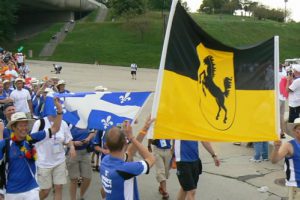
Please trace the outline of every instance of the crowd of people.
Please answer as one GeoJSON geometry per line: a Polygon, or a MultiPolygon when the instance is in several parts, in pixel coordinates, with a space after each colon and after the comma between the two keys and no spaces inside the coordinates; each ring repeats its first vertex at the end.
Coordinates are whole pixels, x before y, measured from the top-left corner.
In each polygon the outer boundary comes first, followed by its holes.
{"type": "MultiPolygon", "coordinates": [[[[0,158],[1,162],[0,169],[0,185],[2,189],[0,199],[11,200],[31,200],[46,199],[52,190],[55,200],[63,199],[62,193],[64,185],[69,181],[69,196],[71,200],[85,199],[86,193],[91,183],[93,168],[100,173],[101,187],[98,196],[103,199],[112,200],[118,199],[135,200],[139,199],[138,185],[136,177],[143,174],[148,174],[151,167],[155,166],[156,177],[158,184],[158,191],[163,199],[169,199],[170,197],[167,187],[167,182],[172,164],[176,163],[176,174],[180,187],[177,196],[177,200],[196,200],[196,192],[199,176],[202,172],[202,164],[199,154],[199,141],[194,141],[159,139],[149,139],[147,148],[142,143],[151,125],[155,120],[149,117],[138,134],[133,134],[132,128],[128,120],[122,124],[105,131],[101,130],[81,129],[62,120],[63,110],[59,99],[55,99],[56,110],[50,110],[44,109],[47,93],[70,93],[66,88],[66,82],[55,77],[49,79],[39,80],[29,76],[29,67],[25,63],[25,57],[22,53],[12,54],[0,49],[0,67],[1,71],[0,92],[0,158]],[[143,160],[135,160],[136,153],[140,154],[143,160]],[[99,159],[91,159],[91,153],[99,159]]],[[[290,199],[299,199],[300,175],[300,151],[299,147],[300,143],[300,86],[298,82],[300,75],[300,65],[295,65],[292,74],[281,75],[282,81],[286,80],[283,86],[285,93],[281,93],[285,100],[288,99],[290,108],[289,122],[293,122],[291,129],[295,136],[294,140],[285,144],[277,141],[270,160],[275,163],[284,158],[288,164],[287,168],[292,175],[287,178],[290,199]]],[[[220,160],[209,142],[201,142],[202,146],[211,156],[216,167],[220,166],[220,160]]],[[[260,150],[266,148],[264,143],[254,143],[256,153],[253,160],[267,160],[269,156],[260,150]]],[[[97,86],[94,91],[107,91],[103,86],[97,86]]],[[[282,122],[282,138],[287,130],[282,122]]],[[[137,66],[131,65],[131,71],[137,70],[137,66]]],[[[132,79],[136,79],[136,73],[132,73],[132,79]]]]}

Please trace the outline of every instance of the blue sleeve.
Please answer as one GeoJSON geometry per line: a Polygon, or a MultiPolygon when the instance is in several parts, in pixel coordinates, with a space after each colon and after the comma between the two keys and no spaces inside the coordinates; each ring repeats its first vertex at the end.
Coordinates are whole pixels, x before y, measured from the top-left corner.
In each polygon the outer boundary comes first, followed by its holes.
{"type": "Polygon", "coordinates": [[[37,142],[42,140],[46,138],[48,131],[47,129],[47,134],[45,130],[43,130],[35,133],[31,133],[30,135],[34,141],[35,140],[37,142]]]}
{"type": "Polygon", "coordinates": [[[3,137],[4,139],[9,138],[10,138],[11,134],[11,130],[7,128],[5,128],[3,132],[3,137]]]}
{"type": "Polygon", "coordinates": [[[0,160],[4,159],[3,158],[3,148],[5,148],[5,140],[0,140],[0,160]]]}

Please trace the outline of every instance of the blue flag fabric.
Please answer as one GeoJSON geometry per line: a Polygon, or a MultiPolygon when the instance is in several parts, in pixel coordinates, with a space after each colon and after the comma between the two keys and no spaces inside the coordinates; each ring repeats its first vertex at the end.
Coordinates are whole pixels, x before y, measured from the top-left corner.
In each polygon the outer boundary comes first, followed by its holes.
{"type": "Polygon", "coordinates": [[[116,126],[118,123],[122,123],[124,120],[128,120],[132,123],[134,121],[149,97],[152,92],[89,92],[85,93],[81,92],[82,93],[76,93],[60,94],[56,93],[52,94],[48,94],[45,101],[44,113],[43,114],[44,116],[51,115],[56,115],[56,109],[54,105],[54,97],[59,97],[63,106],[63,113],[64,111],[63,119],[67,122],[79,128],[85,128],[101,130],[106,130],[113,126],[116,126]]]}

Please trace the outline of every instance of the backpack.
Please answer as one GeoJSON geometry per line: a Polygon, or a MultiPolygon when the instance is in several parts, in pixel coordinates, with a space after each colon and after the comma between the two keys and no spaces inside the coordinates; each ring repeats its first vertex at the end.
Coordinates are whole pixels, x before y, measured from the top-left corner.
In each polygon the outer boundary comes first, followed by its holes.
{"type": "Polygon", "coordinates": [[[6,139],[5,140],[5,146],[2,150],[3,154],[3,159],[0,165],[0,189],[3,190],[5,189],[6,185],[6,181],[7,175],[6,173],[9,160],[10,143],[10,138],[6,139]]]}

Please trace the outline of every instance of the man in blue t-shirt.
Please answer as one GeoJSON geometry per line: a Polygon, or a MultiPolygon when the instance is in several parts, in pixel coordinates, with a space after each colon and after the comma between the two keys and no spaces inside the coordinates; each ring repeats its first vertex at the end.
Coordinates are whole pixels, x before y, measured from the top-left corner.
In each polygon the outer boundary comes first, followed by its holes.
{"type": "Polygon", "coordinates": [[[274,147],[273,151],[271,155],[271,160],[274,165],[276,163],[283,159],[285,159],[285,167],[284,167],[286,175],[286,185],[288,188],[288,194],[289,200],[296,200],[300,199],[300,118],[296,118],[293,123],[289,123],[287,133],[293,135],[294,137],[295,138],[283,144],[280,140],[274,142],[274,147]]]}
{"type": "Polygon", "coordinates": [[[138,139],[135,138],[132,133],[132,128],[128,122],[124,124],[122,131],[120,128],[116,127],[111,128],[107,134],[106,144],[110,152],[109,154],[103,158],[102,163],[100,169],[100,173],[102,184],[106,193],[106,200],[138,200],[139,198],[137,186],[136,176],[143,174],[148,174],[150,167],[152,167],[155,162],[154,156],[141,144],[139,140],[141,133],[137,136],[138,139]],[[128,157],[130,161],[135,152],[135,148],[144,159],[144,160],[133,162],[126,162],[128,157]],[[132,144],[128,145],[129,141],[132,144]]]}
{"type": "MultiPolygon", "coordinates": [[[[181,186],[180,191],[179,189],[177,200],[183,200],[187,199],[194,200],[195,198],[198,180],[199,180],[199,176],[202,172],[202,164],[200,158],[199,159],[198,141],[175,140],[175,154],[177,169],[177,175],[179,182],[181,186]]],[[[220,166],[220,161],[214,151],[210,143],[208,142],[201,142],[203,146],[211,155],[214,161],[216,166],[220,166]]]]}
{"type": "Polygon", "coordinates": [[[5,195],[5,200],[15,200],[19,199],[26,200],[38,200],[39,198],[38,185],[35,178],[36,172],[35,160],[36,158],[36,152],[33,146],[34,143],[50,137],[57,132],[60,128],[61,123],[62,119],[62,107],[57,98],[55,101],[55,105],[57,109],[57,116],[54,121],[53,125],[47,130],[42,131],[34,133],[29,136],[30,127],[34,120],[27,118],[25,113],[21,112],[18,112],[12,115],[11,119],[6,126],[14,131],[13,132],[10,139],[0,140],[0,158],[1,162],[5,162],[7,167],[6,175],[7,179],[5,183],[6,194],[5,195]]]}

